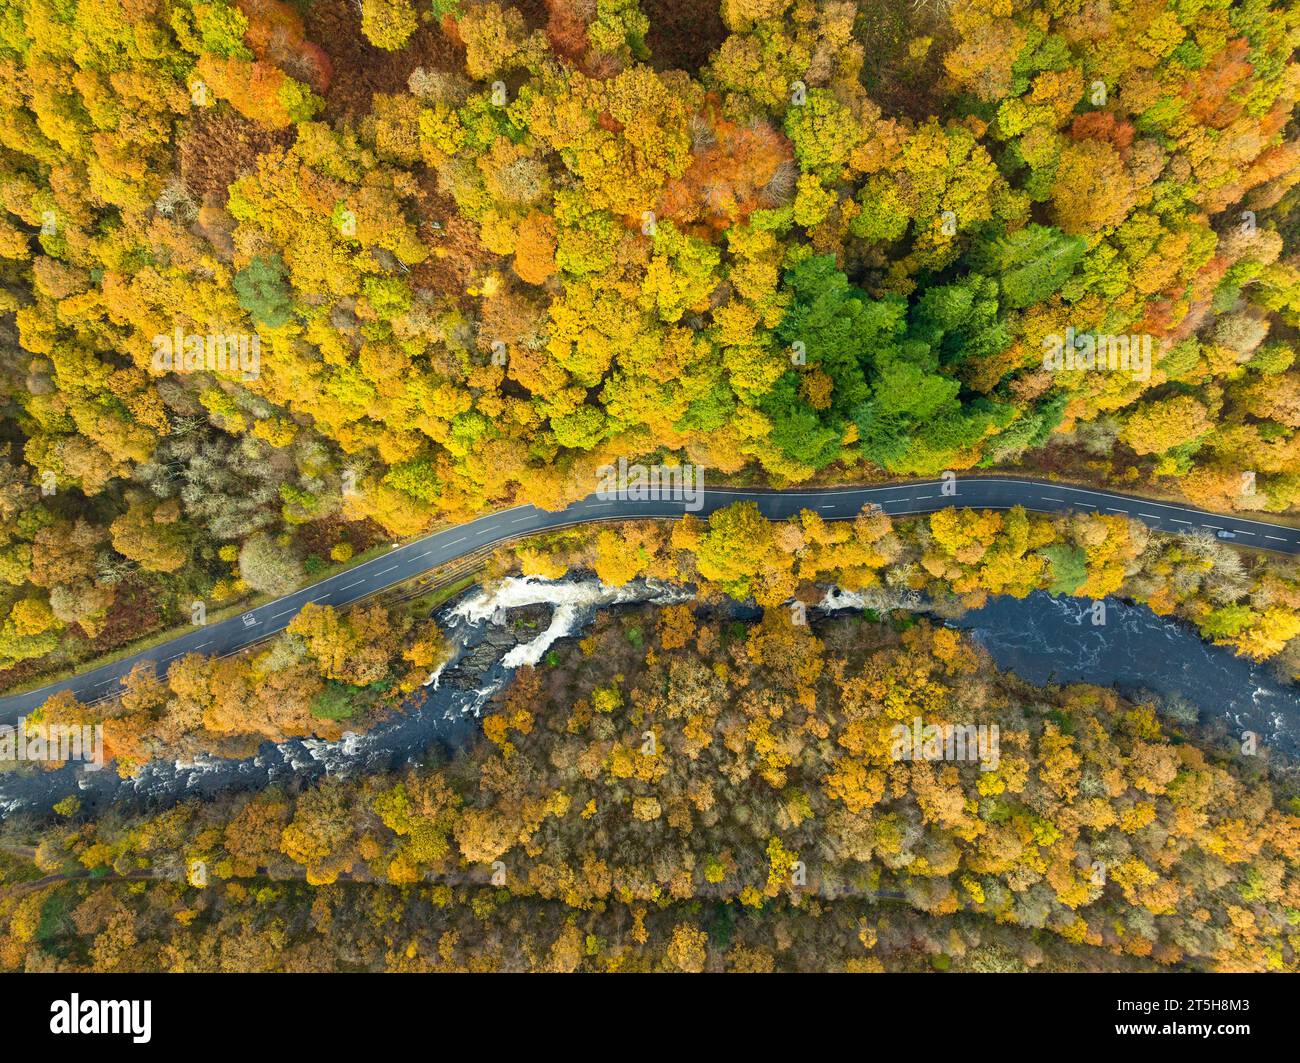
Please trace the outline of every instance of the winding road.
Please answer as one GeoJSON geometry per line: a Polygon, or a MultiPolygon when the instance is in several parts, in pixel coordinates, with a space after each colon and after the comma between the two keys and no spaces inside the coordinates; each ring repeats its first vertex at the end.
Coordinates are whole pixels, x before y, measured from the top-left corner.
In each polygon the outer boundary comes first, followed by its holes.
{"type": "MultiPolygon", "coordinates": [[[[186,653],[227,656],[283,630],[306,603],[344,606],[480,549],[529,534],[582,523],[654,517],[679,517],[685,509],[683,501],[607,501],[592,495],[554,513],[523,504],[427,536],[238,616],[202,626],[157,646],[27,693],[0,698],[0,722],[12,722],[59,691],[70,690],[81,701],[96,701],[112,695],[120,679],[142,660],[152,662],[161,670],[186,653]]],[[[959,478],[945,486],[943,481],[913,482],[886,486],[774,491],[738,488],[705,488],[699,517],[738,501],[753,501],[768,519],[784,519],[803,509],[812,509],[827,519],[850,519],[867,503],[877,503],[889,515],[925,514],[950,506],[983,509],[1008,509],[1018,505],[1037,512],[1081,511],[1130,516],[1157,530],[1172,533],[1200,530],[1232,533],[1234,544],[1288,554],[1300,554],[1300,529],[1119,494],[1030,479],[991,476],[959,478]]]]}

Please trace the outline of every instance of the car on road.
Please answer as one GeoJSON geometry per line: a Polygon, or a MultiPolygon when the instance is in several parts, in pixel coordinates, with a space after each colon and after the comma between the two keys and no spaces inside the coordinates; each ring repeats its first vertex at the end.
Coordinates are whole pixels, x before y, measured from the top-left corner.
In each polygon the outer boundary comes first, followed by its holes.
{"type": "Polygon", "coordinates": [[[1217,538],[1222,539],[1236,539],[1236,533],[1225,530],[1218,530],[1216,533],[1217,538]]]}

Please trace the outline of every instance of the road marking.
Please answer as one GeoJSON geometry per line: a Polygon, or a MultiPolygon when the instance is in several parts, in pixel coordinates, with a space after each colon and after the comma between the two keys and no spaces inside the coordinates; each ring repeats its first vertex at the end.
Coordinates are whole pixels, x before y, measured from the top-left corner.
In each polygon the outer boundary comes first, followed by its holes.
{"type": "MultiPolygon", "coordinates": [[[[845,508],[856,509],[855,505],[841,506],[819,502],[826,497],[844,497],[855,502],[880,499],[883,507],[894,502],[904,505],[913,504],[933,496],[905,496],[908,490],[940,486],[941,481],[912,481],[881,486],[847,485],[837,488],[774,492],[755,491],[751,488],[710,488],[705,490],[711,511],[731,496],[757,497],[761,504],[779,512],[785,507],[771,504],[776,498],[817,500],[809,503],[824,509],[845,508]]],[[[1112,491],[1097,491],[1058,483],[1054,487],[1069,494],[1104,498],[1108,501],[1124,500],[1129,504],[1143,504],[1173,512],[1202,513],[1208,517],[1220,515],[1184,505],[1166,503],[1112,491]]],[[[591,517],[589,512],[599,508],[613,508],[614,502],[591,503],[584,500],[576,503],[559,523],[546,527],[557,529],[627,519],[622,515],[591,517]]],[[[480,522],[490,522],[526,507],[521,505],[482,517],[463,525],[443,529],[401,548],[404,556],[426,556],[433,549],[413,555],[409,548],[428,542],[442,543],[441,537],[458,527],[467,532],[480,522]]],[[[1043,482],[1024,478],[1002,477],[962,477],[963,484],[972,485],[975,492],[999,484],[1011,485],[1028,496],[1031,489],[1043,487],[1043,482]]],[[[1240,526],[1246,524],[1272,531],[1287,530],[1285,525],[1234,516],[1233,530],[1236,535],[1255,537],[1257,533],[1245,531],[1240,526]]],[[[360,575],[374,571],[373,560],[327,578],[309,588],[320,591],[345,574],[360,575]]],[[[1288,553],[1295,553],[1298,545],[1295,528],[1290,537],[1259,532],[1266,540],[1282,543],[1288,547],[1288,553]]],[[[953,499],[952,505],[991,510],[1008,510],[1014,506],[982,505],[968,501],[971,491],[964,491],[962,500],[953,499]]],[[[1141,511],[1137,515],[1152,521],[1170,522],[1192,527],[1193,521],[1141,511]]],[[[161,667],[191,651],[182,651],[165,658],[150,657],[140,653],[138,659],[151,661],[161,667]]],[[[218,654],[225,658],[241,651],[248,645],[267,637],[261,633],[255,636],[249,628],[248,643],[218,654]]],[[[36,697],[61,685],[57,683],[16,697],[26,699],[36,697]]],[[[1067,499],[1053,496],[1036,496],[1043,501],[1065,506],[1073,505],[1067,499]]],[[[308,599],[305,604],[324,604],[331,595],[327,592],[320,597],[308,599]]],[[[297,609],[288,609],[272,615],[276,619],[288,615],[297,609]]],[[[499,528],[483,528],[473,534],[479,537],[499,528]]],[[[1132,511],[1107,506],[1108,510],[1132,515],[1132,511]]],[[[445,545],[455,545],[466,541],[463,536],[445,545]]],[[[1221,526],[1204,525],[1207,529],[1222,530],[1221,526]]],[[[1083,504],[1081,508],[1097,509],[1097,505],[1083,504]]],[[[14,699],[0,697],[0,705],[14,699]]],[[[264,623],[260,619],[254,627],[264,623]]]]}
{"type": "Polygon", "coordinates": [[[916,496],[914,500],[916,501],[925,500],[932,498],[934,496],[928,495],[923,496],[916,496]]]}
{"type": "MultiPolygon", "coordinates": [[[[968,482],[973,484],[984,483],[1001,483],[1023,485],[1034,484],[1033,480],[996,477],[971,477],[968,482]]],[[[1101,492],[1059,483],[1058,489],[1073,493],[1112,498],[1119,496],[1116,492],[1101,492]]],[[[1147,504],[1157,508],[1171,509],[1177,511],[1187,511],[1193,507],[1158,502],[1152,499],[1141,499],[1142,504],[1147,504]]],[[[1264,522],[1242,517],[1237,520],[1263,527],[1277,527],[1264,522]]],[[[982,508],[1006,508],[1004,507],[978,507],[982,508]]]]}
{"type": "Polygon", "coordinates": [[[353,587],[359,586],[365,582],[365,580],[358,580],[351,584],[346,585],[340,589],[343,590],[347,590],[353,587]]]}
{"type": "Polygon", "coordinates": [[[1220,526],[1210,525],[1206,524],[1201,526],[1208,529],[1217,530],[1225,530],[1220,526]]]}
{"type": "MultiPolygon", "coordinates": [[[[823,497],[828,494],[877,494],[887,491],[904,490],[909,488],[938,486],[941,481],[925,481],[875,487],[849,486],[819,490],[770,492],[780,494],[786,497],[823,497]]],[[[986,484],[1010,484],[1022,487],[1042,487],[1042,481],[1005,477],[978,476],[968,478],[962,482],[973,485],[986,484]]],[[[1072,493],[1108,498],[1125,497],[1115,492],[1101,492],[1057,483],[1056,488],[1072,493]]],[[[752,488],[706,488],[704,494],[709,495],[743,495],[756,493],[752,488]]],[[[1192,507],[1163,503],[1150,499],[1135,499],[1131,500],[1161,508],[1187,512],[1192,507]]],[[[1236,518],[1241,521],[1263,527],[1274,528],[1278,525],[1246,518],[1236,518]]],[[[979,506],[974,508],[1003,510],[1014,508],[1006,506],[979,506]]],[[[1046,496],[1038,496],[1053,501],[1064,501],[1046,496]]]]}
{"type": "Polygon", "coordinates": [[[393,565],[387,568],[379,570],[378,574],[382,575],[395,570],[399,566],[393,565]]]}
{"type": "Polygon", "coordinates": [[[296,607],[294,607],[276,614],[272,615],[271,619],[276,619],[280,617],[296,611],[296,607]]]}
{"type": "Polygon", "coordinates": [[[529,519],[531,519],[531,515],[526,515],[526,516],[510,521],[510,524],[517,524],[529,519]]]}

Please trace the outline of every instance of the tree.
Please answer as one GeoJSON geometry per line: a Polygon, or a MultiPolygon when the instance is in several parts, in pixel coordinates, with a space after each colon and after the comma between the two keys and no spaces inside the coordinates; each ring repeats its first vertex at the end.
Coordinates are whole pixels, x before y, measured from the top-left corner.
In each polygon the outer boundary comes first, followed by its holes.
{"type": "Polygon", "coordinates": [[[276,596],[283,595],[295,589],[302,583],[304,576],[300,562],[289,546],[275,541],[271,536],[259,533],[249,538],[240,549],[238,564],[241,578],[254,590],[276,596]]]}
{"type": "Polygon", "coordinates": [[[786,599],[794,588],[791,573],[792,559],[778,548],[772,526],[762,517],[754,502],[733,503],[712,514],[695,550],[697,567],[702,576],[717,583],[733,597],[743,600],[753,595],[764,605],[774,605],[786,599]]]}
{"type": "Polygon", "coordinates": [[[152,506],[138,504],[128,509],[127,513],[113,521],[110,527],[114,549],[129,559],[137,562],[148,571],[165,573],[177,571],[189,560],[185,529],[177,523],[180,506],[174,501],[152,506]]]}
{"type": "Polygon", "coordinates": [[[1207,409],[1191,395],[1149,401],[1136,408],[1129,416],[1121,432],[1121,437],[1137,454],[1162,454],[1175,447],[1195,441],[1211,428],[1211,423],[1207,409]]]}
{"type": "Polygon", "coordinates": [[[246,267],[234,275],[232,283],[241,305],[253,319],[255,323],[275,328],[285,324],[290,319],[292,304],[288,294],[283,260],[277,255],[254,257],[246,267]]]}
{"type": "Polygon", "coordinates": [[[1082,238],[1066,236],[1054,228],[1032,225],[979,245],[972,253],[972,262],[998,280],[1003,303],[1014,309],[1022,309],[1043,302],[1060,289],[1083,259],[1087,244],[1082,238]]]}
{"type": "Polygon", "coordinates": [[[667,951],[666,959],[673,968],[686,973],[699,973],[703,971],[707,957],[707,933],[684,924],[678,924],[674,929],[667,951]]]}
{"type": "Polygon", "coordinates": [[[1061,229],[1070,235],[1091,234],[1119,225],[1132,210],[1136,196],[1132,181],[1116,149],[1108,143],[1089,140],[1081,142],[1068,142],[1062,149],[1058,166],[1051,188],[1052,212],[1061,229]]]}
{"type": "Polygon", "coordinates": [[[553,218],[539,211],[532,211],[520,222],[515,245],[514,269],[521,279],[530,284],[541,285],[556,272],[556,230],[553,218]]]}
{"type": "Polygon", "coordinates": [[[418,26],[416,11],[409,0],[362,0],[362,31],[368,40],[377,47],[392,51],[402,48],[418,26]]]}
{"type": "Polygon", "coordinates": [[[351,806],[350,798],[343,786],[327,782],[307,790],[296,802],[293,818],[282,830],[279,845],[280,851],[306,869],[308,884],[325,885],[333,882],[355,862],[355,855],[352,851],[351,806]]]}

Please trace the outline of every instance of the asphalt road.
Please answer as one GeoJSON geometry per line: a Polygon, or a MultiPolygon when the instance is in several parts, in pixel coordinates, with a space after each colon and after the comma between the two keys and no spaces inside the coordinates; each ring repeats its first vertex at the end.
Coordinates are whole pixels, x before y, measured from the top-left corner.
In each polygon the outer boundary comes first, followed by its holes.
{"type": "MultiPolygon", "coordinates": [[[[11,722],[34,709],[56,692],[69,689],[82,701],[97,701],[116,692],[119,679],[141,661],[151,661],[162,671],[175,659],[189,653],[226,656],[282,630],[307,602],[343,606],[484,547],[535,532],[580,523],[655,516],[678,517],[685,511],[683,501],[604,501],[593,495],[555,513],[525,505],[494,513],[423,538],[236,617],[198,627],[161,645],[28,693],[0,698],[0,722],[11,722]]],[[[1300,554],[1300,529],[1117,494],[1066,486],[1058,483],[1003,477],[970,477],[947,485],[956,492],[945,496],[942,480],[876,487],[775,491],[718,488],[706,489],[698,517],[741,500],[755,502],[768,519],[784,519],[807,507],[830,519],[851,519],[865,503],[876,502],[890,515],[926,513],[947,507],[1007,509],[1017,505],[1039,512],[1081,511],[1128,515],[1158,530],[1174,533],[1203,529],[1234,532],[1234,544],[1289,554],[1300,554]]]]}

